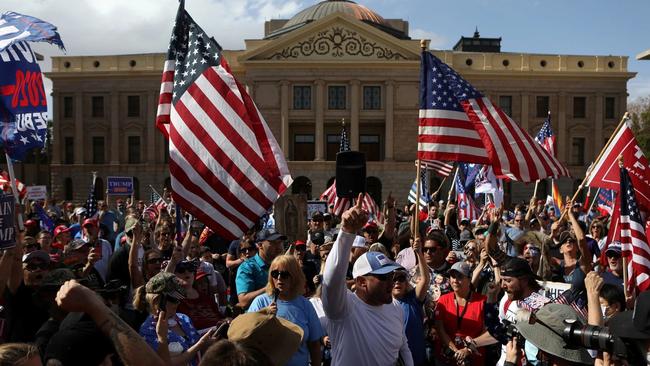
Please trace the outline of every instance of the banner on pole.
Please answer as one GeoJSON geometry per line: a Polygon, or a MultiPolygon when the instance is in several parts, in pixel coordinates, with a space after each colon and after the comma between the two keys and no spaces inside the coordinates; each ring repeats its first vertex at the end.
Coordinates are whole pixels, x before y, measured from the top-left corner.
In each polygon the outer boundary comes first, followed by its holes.
{"type": "Polygon", "coordinates": [[[14,211],[15,207],[15,197],[11,194],[4,194],[0,193],[0,250],[5,250],[16,246],[15,236],[14,211]]]}
{"type": "Polygon", "coordinates": [[[47,198],[47,187],[44,185],[39,185],[35,186],[27,186],[26,189],[27,190],[26,197],[27,199],[35,201],[40,200],[46,200],[47,198]]]}
{"type": "Polygon", "coordinates": [[[109,176],[107,179],[108,195],[131,195],[133,192],[133,177],[124,177],[109,176]]]}

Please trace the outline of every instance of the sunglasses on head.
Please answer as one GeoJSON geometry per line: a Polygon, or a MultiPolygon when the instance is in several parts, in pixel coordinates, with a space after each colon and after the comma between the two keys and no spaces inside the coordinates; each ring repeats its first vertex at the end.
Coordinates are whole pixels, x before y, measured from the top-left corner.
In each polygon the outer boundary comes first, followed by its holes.
{"type": "Polygon", "coordinates": [[[272,272],[271,270],[271,277],[275,279],[281,279],[285,280],[291,277],[291,276],[290,272],[286,271],[273,270],[272,272]]]}
{"type": "Polygon", "coordinates": [[[42,262],[40,263],[28,263],[24,268],[30,272],[31,272],[35,271],[39,269],[41,270],[45,270],[49,268],[49,264],[47,263],[42,262]]]}

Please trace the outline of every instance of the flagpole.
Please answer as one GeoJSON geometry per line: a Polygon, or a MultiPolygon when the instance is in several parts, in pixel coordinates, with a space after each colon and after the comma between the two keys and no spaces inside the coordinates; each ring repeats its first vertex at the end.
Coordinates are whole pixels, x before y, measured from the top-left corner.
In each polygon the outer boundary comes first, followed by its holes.
{"type": "Polygon", "coordinates": [[[587,214],[591,211],[594,205],[598,198],[599,190],[600,192],[600,186],[597,190],[593,200],[587,212],[587,214]]]}
{"type": "Polygon", "coordinates": [[[444,177],[439,186],[437,190],[431,194],[431,196],[437,198],[439,192],[442,187],[446,181],[446,179],[449,177],[447,176],[445,177],[444,177]]]}
{"type": "Polygon", "coordinates": [[[536,181],[533,194],[533,198],[537,199],[537,195],[538,187],[540,181],[539,179],[537,180],[536,181]]]}
{"type": "Polygon", "coordinates": [[[412,221],[412,225],[413,231],[412,230],[413,238],[415,239],[419,238],[419,227],[418,222],[419,224],[420,198],[421,183],[420,174],[421,167],[420,164],[420,159],[417,159],[416,164],[417,162],[416,169],[416,195],[414,212],[412,221]]]}
{"type": "Polygon", "coordinates": [[[459,167],[457,164],[453,180],[449,191],[448,194],[447,205],[451,200],[452,192],[453,192],[455,188],[456,180],[458,174],[459,168],[459,167]]]}
{"type": "Polygon", "coordinates": [[[24,231],[24,225],[20,205],[19,192],[18,194],[15,181],[15,177],[12,160],[9,155],[5,151],[5,156],[6,158],[8,171],[10,178],[10,183],[15,200],[16,204],[16,210],[17,210],[16,214],[18,223],[18,227],[19,231],[24,231]]]}
{"type": "MultiPolygon", "coordinates": [[[[629,119],[629,114],[630,113],[626,112],[625,113],[618,125],[608,140],[606,144],[601,150],[598,156],[594,161],[592,167],[597,165],[600,159],[613,140],[613,138],[618,132],[622,126],[625,121],[629,119]]],[[[590,174],[593,169],[590,169],[587,173],[585,178],[589,177],[590,174]]],[[[580,186],[579,189],[583,189],[580,186]]],[[[583,182],[584,184],[584,179],[583,182]]]]}

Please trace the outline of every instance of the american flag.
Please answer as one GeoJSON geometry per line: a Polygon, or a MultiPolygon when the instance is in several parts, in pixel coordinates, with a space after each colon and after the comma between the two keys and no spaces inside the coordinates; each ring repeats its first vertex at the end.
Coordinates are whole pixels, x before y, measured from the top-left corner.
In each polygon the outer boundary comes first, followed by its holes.
{"type": "Polygon", "coordinates": [[[461,219],[465,219],[472,220],[478,219],[480,214],[480,210],[475,203],[473,195],[466,191],[464,175],[459,173],[456,177],[456,182],[455,182],[457,198],[458,207],[458,211],[461,219]]]}
{"type": "Polygon", "coordinates": [[[151,191],[151,203],[156,209],[156,215],[159,214],[159,211],[165,209],[169,211],[167,202],[165,202],[164,198],[161,196],[152,188],[151,191]]]}
{"type": "Polygon", "coordinates": [[[637,203],[633,185],[626,169],[623,167],[620,168],[620,190],[619,194],[620,200],[620,224],[621,228],[620,232],[622,249],[622,255],[631,259],[627,270],[629,271],[629,281],[626,285],[630,290],[644,291],[650,288],[650,248],[645,231],[644,222],[641,217],[637,203]]]}
{"type": "MultiPolygon", "coordinates": [[[[7,171],[0,171],[0,189],[4,192],[11,192],[11,180],[7,171]]],[[[27,193],[27,186],[17,179],[15,179],[16,189],[18,191],[19,199],[24,199],[27,193]]]]}
{"type": "Polygon", "coordinates": [[[456,97],[446,76],[446,65],[429,52],[422,52],[420,75],[420,101],[418,147],[418,159],[425,160],[459,161],[489,164],[488,155],[483,142],[456,97]]]}
{"type": "MultiPolygon", "coordinates": [[[[421,168],[427,169],[432,171],[443,177],[448,177],[453,169],[453,165],[443,162],[435,160],[420,160],[420,164],[421,168]]],[[[417,166],[417,160],[416,162],[416,168],[417,166]]]]}
{"type": "MultiPolygon", "coordinates": [[[[337,197],[336,192],[336,181],[334,181],[331,186],[326,189],[320,196],[320,200],[326,201],[328,206],[332,204],[334,205],[333,213],[338,216],[339,216],[350,207],[350,199],[337,197]]],[[[369,220],[379,220],[381,215],[380,209],[370,194],[366,192],[363,197],[362,206],[369,214],[369,220]]]]}
{"type": "Polygon", "coordinates": [[[248,94],[232,75],[218,43],[206,35],[185,10],[181,0],[172,34],[167,59],[164,66],[156,125],[169,139],[170,158],[169,162],[173,201],[224,238],[238,238],[258,221],[292,182],[283,154],[264,119],[248,94]]]}
{"type": "Polygon", "coordinates": [[[556,138],[552,130],[551,119],[550,112],[547,118],[545,119],[541,129],[536,136],[535,139],[549,154],[555,156],[556,152],[556,147],[555,142],[556,138]]]}
{"type": "MultiPolygon", "coordinates": [[[[429,193],[427,182],[427,169],[420,169],[420,186],[419,209],[422,210],[426,210],[428,204],[431,200],[429,193]]],[[[412,185],[408,197],[408,201],[415,204],[417,197],[417,179],[412,185]]]]}
{"type": "Polygon", "coordinates": [[[418,151],[419,157],[425,159],[454,160],[492,165],[497,176],[525,182],[530,182],[548,177],[569,176],[569,171],[553,156],[547,152],[524,130],[500,109],[452,69],[429,52],[424,52],[421,69],[422,79],[419,146],[418,151]],[[458,110],[464,110],[464,117],[458,110]],[[431,76],[430,80],[425,75],[431,76]]]}

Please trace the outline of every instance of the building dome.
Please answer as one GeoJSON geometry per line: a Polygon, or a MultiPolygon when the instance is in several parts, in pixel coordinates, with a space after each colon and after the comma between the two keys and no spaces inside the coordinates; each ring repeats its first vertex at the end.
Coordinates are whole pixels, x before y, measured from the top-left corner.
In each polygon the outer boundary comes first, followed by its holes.
{"type": "Polygon", "coordinates": [[[318,3],[301,11],[291,18],[282,28],[284,29],[296,27],[302,24],[321,19],[337,12],[341,12],[363,21],[386,27],[390,27],[383,17],[362,5],[356,4],[355,2],[346,0],[326,0],[318,3]]]}

